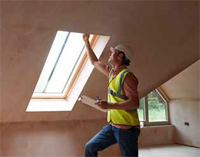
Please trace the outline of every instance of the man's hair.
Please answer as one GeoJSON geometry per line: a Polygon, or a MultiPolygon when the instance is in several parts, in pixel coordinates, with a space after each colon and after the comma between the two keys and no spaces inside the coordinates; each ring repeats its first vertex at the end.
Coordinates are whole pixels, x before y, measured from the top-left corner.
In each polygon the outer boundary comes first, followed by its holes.
{"type": "Polygon", "coordinates": [[[118,49],[119,54],[122,54],[123,55],[122,60],[122,64],[128,66],[130,65],[130,60],[126,58],[125,53],[123,51],[119,51],[118,49]]]}

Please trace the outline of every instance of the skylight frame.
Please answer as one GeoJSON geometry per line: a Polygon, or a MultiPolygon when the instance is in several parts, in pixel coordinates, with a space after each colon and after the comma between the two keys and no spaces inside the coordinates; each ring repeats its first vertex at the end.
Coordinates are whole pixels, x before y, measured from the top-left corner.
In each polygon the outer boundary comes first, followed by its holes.
{"type": "MultiPolygon", "coordinates": [[[[71,91],[78,77],[82,70],[82,68],[86,62],[88,58],[88,55],[87,57],[85,46],[84,46],[83,50],[79,57],[79,58],[76,63],[71,73],[62,93],[33,93],[31,100],[32,99],[66,99],[69,94],[71,91]]],[[[93,48],[95,45],[99,37],[98,35],[93,35],[91,39],[90,38],[91,47],[93,48]]],[[[73,32],[68,32],[68,37],[70,33],[74,33],[73,32]]]]}

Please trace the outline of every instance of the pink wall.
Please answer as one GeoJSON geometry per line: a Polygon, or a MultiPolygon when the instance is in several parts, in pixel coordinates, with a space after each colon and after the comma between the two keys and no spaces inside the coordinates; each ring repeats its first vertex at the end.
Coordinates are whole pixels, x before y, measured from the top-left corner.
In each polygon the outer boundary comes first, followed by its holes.
{"type": "Polygon", "coordinates": [[[140,147],[150,146],[155,145],[164,145],[173,144],[174,142],[174,126],[172,125],[164,125],[162,126],[151,126],[142,128],[141,131],[139,142],[140,147]]]}
{"type": "MultiPolygon", "coordinates": [[[[15,123],[7,123],[1,124],[1,156],[21,156],[25,157],[36,156],[82,156],[84,155],[84,146],[87,141],[91,138],[106,124],[105,120],[93,120],[89,121],[83,121],[43,122],[37,122],[15,123]]],[[[145,146],[159,144],[169,144],[173,143],[173,126],[167,126],[163,127],[154,127],[142,128],[140,139],[140,146],[145,146]]],[[[118,144],[111,147],[100,153],[103,156],[120,156],[120,152],[118,148],[118,144]]]]}
{"type": "MultiPolygon", "coordinates": [[[[84,147],[85,143],[99,131],[105,123],[105,121],[100,120],[98,121],[85,121],[51,122],[44,122],[22,123],[7,123],[1,125],[1,156],[21,156],[25,157],[36,156],[83,156],[84,152],[84,147]]],[[[117,145],[106,150],[103,155],[114,154],[112,155],[116,156],[120,153],[116,149],[117,145]]]]}
{"type": "Polygon", "coordinates": [[[200,101],[198,100],[194,100],[190,99],[186,100],[183,100],[179,99],[181,100],[176,100],[170,101],[170,114],[171,122],[175,127],[175,138],[174,138],[176,143],[181,144],[198,147],[200,148],[200,101]],[[184,122],[188,122],[189,124],[189,126],[185,125],[184,122]]]}
{"type": "MultiPolygon", "coordinates": [[[[107,63],[109,48],[115,46],[121,43],[130,43],[133,47],[134,56],[130,68],[138,78],[140,83],[139,88],[140,97],[145,95],[165,82],[199,59],[199,2],[185,2],[177,1],[176,3],[167,1],[158,2],[154,1],[149,2],[147,1],[100,1],[96,2],[80,1],[31,1],[27,3],[23,1],[1,1],[1,60],[1,92],[1,122],[44,121],[66,120],[76,118],[80,114],[88,118],[90,111],[82,112],[82,110],[88,110],[75,103],[76,108],[69,112],[52,112],[26,113],[25,111],[32,95],[36,84],[50,49],[57,30],[80,32],[85,32],[97,34],[108,35],[111,37],[100,59],[103,62],[107,63]]],[[[81,94],[95,98],[98,93],[101,97],[106,97],[107,83],[106,77],[95,70],[94,69],[81,94]]],[[[98,113],[94,116],[89,116],[94,119],[102,117],[98,113]]],[[[81,120],[83,116],[79,116],[81,120]]]]}

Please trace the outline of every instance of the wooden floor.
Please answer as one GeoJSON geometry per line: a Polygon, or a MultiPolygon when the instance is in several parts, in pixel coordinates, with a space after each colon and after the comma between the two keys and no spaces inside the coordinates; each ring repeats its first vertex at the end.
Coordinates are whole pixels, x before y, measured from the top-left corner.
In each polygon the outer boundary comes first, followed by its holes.
{"type": "Polygon", "coordinates": [[[165,146],[158,146],[150,147],[140,148],[139,151],[139,157],[200,157],[200,148],[191,147],[182,145],[169,145],[165,146]]]}

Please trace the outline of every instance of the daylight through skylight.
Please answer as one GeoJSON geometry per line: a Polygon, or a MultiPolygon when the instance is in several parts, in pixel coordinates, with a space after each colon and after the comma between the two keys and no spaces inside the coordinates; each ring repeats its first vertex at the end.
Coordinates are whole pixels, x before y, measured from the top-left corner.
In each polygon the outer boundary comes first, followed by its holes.
{"type": "Polygon", "coordinates": [[[33,93],[44,93],[42,94],[48,93],[52,94],[63,93],[68,83],[69,83],[70,77],[82,54],[84,50],[84,42],[82,37],[82,33],[78,33],[62,31],[58,31],[50,51],[39,79],[35,89],[33,93]]]}

